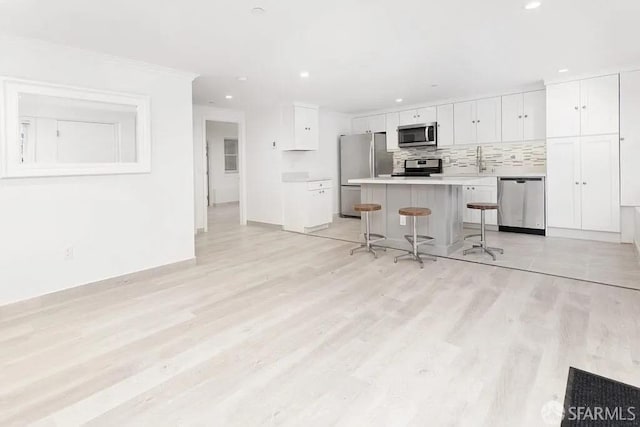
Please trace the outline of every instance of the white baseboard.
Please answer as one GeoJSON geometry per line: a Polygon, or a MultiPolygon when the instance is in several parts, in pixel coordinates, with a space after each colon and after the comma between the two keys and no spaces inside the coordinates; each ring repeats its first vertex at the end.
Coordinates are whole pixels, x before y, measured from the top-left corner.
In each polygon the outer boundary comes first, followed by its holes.
{"type": "Polygon", "coordinates": [[[546,235],[550,237],[559,237],[584,240],[590,240],[614,243],[621,243],[621,237],[620,233],[605,232],[559,228],[551,228],[550,226],[547,230],[546,235]]]}

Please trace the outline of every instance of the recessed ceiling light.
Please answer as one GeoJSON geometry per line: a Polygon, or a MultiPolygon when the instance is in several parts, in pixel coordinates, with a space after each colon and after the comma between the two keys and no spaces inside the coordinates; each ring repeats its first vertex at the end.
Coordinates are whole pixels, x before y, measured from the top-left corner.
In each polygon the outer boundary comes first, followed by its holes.
{"type": "Polygon", "coordinates": [[[525,5],[525,9],[527,10],[531,10],[536,9],[541,6],[541,2],[537,1],[531,1],[525,5]]]}
{"type": "Polygon", "coordinates": [[[208,104],[215,104],[215,101],[210,100],[209,102],[208,100],[208,104]]]}
{"type": "Polygon", "coordinates": [[[431,87],[433,88],[438,87],[438,84],[432,84],[431,87]]]}
{"type": "Polygon", "coordinates": [[[236,79],[239,81],[246,81],[249,79],[245,76],[240,76],[236,79]]]}
{"type": "Polygon", "coordinates": [[[399,103],[403,102],[403,99],[402,98],[398,98],[394,101],[397,103],[399,103]]]}
{"type": "Polygon", "coordinates": [[[225,98],[229,100],[233,98],[233,96],[231,95],[226,95],[225,98]]]}
{"type": "Polygon", "coordinates": [[[558,72],[561,73],[565,73],[569,71],[567,68],[562,68],[564,69],[559,69],[558,72]]]}
{"type": "Polygon", "coordinates": [[[307,71],[304,71],[300,72],[300,77],[303,78],[308,78],[309,76],[309,72],[307,71]]]}
{"type": "Polygon", "coordinates": [[[265,14],[266,10],[264,8],[260,7],[253,7],[251,11],[252,14],[258,16],[256,15],[261,15],[265,14]]]}

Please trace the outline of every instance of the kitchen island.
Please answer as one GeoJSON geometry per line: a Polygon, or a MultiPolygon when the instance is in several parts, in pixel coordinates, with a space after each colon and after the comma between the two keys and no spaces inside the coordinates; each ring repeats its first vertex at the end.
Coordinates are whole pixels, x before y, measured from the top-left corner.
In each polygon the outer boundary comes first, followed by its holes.
{"type": "MultiPolygon", "coordinates": [[[[431,216],[418,218],[418,234],[431,236],[435,239],[432,245],[421,245],[421,252],[445,256],[461,248],[463,244],[463,213],[465,208],[463,198],[463,186],[472,185],[482,185],[487,178],[471,176],[467,177],[384,177],[353,179],[349,180],[349,184],[359,184],[361,188],[361,203],[376,203],[382,205],[382,210],[371,215],[371,232],[384,235],[388,238],[379,245],[399,249],[410,250],[410,246],[403,236],[411,233],[411,220],[398,214],[398,210],[403,207],[426,207],[432,210],[431,216]]],[[[364,220],[361,228],[364,233],[364,220]]]]}

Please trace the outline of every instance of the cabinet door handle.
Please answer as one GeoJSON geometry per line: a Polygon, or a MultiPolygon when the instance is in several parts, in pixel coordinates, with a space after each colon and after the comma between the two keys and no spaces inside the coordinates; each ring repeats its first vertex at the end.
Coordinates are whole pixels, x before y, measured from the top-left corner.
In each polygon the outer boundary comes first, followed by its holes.
{"type": "Polygon", "coordinates": [[[577,106],[574,107],[575,110],[579,110],[579,107],[577,106]]]}
{"type": "Polygon", "coordinates": [[[522,115],[519,115],[518,118],[521,119],[522,117],[522,115]]]}
{"type": "Polygon", "coordinates": [[[582,181],[584,182],[581,184],[586,185],[587,185],[587,182],[582,181]]]}
{"type": "Polygon", "coordinates": [[[480,120],[477,120],[476,123],[480,123],[480,120]]]}
{"type": "Polygon", "coordinates": [[[624,141],[625,139],[626,138],[622,137],[621,136],[620,141],[624,141]]]}
{"type": "Polygon", "coordinates": [[[576,180],[575,185],[579,185],[579,182],[577,181],[576,180]]]}
{"type": "Polygon", "coordinates": [[[583,105],[582,108],[585,109],[588,107],[585,105],[583,105]]]}
{"type": "Polygon", "coordinates": [[[477,123],[474,121],[476,120],[472,121],[472,123],[477,123]]]}
{"type": "Polygon", "coordinates": [[[528,115],[523,116],[526,118],[528,118],[528,115]]]}

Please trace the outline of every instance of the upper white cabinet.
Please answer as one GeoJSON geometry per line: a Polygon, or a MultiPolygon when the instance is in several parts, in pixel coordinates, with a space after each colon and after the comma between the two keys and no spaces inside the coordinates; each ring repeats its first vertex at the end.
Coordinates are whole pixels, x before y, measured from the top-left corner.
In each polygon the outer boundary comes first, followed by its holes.
{"type": "Polygon", "coordinates": [[[386,132],[386,123],[385,114],[379,114],[370,116],[354,118],[352,121],[352,131],[354,134],[369,133],[379,133],[386,132]]]}
{"type": "Polygon", "coordinates": [[[621,206],[640,206],[640,168],[638,164],[640,157],[640,71],[634,71],[620,74],[620,163],[621,185],[621,206]]]}
{"type": "Polygon", "coordinates": [[[318,118],[318,110],[319,109],[299,106],[294,106],[294,120],[295,136],[294,149],[299,150],[317,150],[319,145],[318,118]]]}
{"type": "Polygon", "coordinates": [[[545,90],[502,96],[502,141],[509,142],[513,142],[544,139],[546,133],[545,118],[545,90]]]}
{"type": "Polygon", "coordinates": [[[420,108],[416,110],[411,110],[401,111],[399,114],[399,121],[401,126],[422,123],[429,123],[437,121],[437,111],[436,107],[426,107],[424,108],[420,108]]]}
{"type": "Polygon", "coordinates": [[[399,125],[399,113],[387,113],[386,116],[386,141],[387,151],[395,151],[399,149],[398,144],[398,136],[397,129],[399,125]]]}
{"type": "Polygon", "coordinates": [[[454,104],[454,126],[455,144],[468,144],[476,142],[476,123],[475,119],[476,115],[476,101],[469,101],[454,104]]]}
{"type": "Polygon", "coordinates": [[[618,75],[611,75],[602,77],[588,79],[580,81],[581,115],[581,135],[593,135],[619,133],[619,82],[618,75]]]}
{"type": "Polygon", "coordinates": [[[608,134],[618,133],[619,111],[619,91],[617,75],[611,75],[582,80],[556,84],[547,85],[547,137],[555,137],[608,134]]]}
{"type": "Polygon", "coordinates": [[[489,143],[501,141],[501,136],[502,128],[501,123],[502,119],[501,108],[501,97],[494,97],[473,101],[458,103],[454,104],[454,126],[455,144],[489,143]]]}
{"type": "Polygon", "coordinates": [[[437,106],[437,143],[439,147],[450,146],[454,144],[454,109],[453,104],[447,104],[443,105],[437,106]]]}
{"type": "Polygon", "coordinates": [[[552,227],[611,232],[620,232],[619,163],[618,135],[602,135],[600,136],[556,138],[549,139],[547,143],[547,176],[548,226],[552,227]]]}

